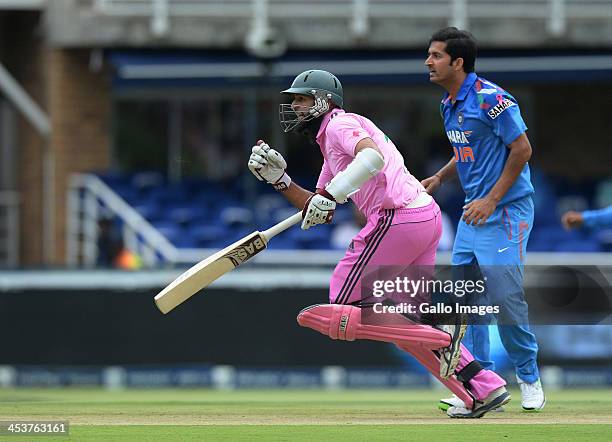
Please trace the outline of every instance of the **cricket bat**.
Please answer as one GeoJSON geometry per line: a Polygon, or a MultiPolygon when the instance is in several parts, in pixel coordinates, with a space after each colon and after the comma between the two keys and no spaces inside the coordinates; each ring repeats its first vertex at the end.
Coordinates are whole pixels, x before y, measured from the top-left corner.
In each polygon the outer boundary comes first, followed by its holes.
{"type": "Polygon", "coordinates": [[[206,287],[226,273],[237,267],[265,249],[270,239],[302,220],[302,212],[299,212],[262,232],[256,231],[243,238],[196,264],[179,276],[153,298],[159,310],[165,314],[169,312],[202,289],[206,287]]]}

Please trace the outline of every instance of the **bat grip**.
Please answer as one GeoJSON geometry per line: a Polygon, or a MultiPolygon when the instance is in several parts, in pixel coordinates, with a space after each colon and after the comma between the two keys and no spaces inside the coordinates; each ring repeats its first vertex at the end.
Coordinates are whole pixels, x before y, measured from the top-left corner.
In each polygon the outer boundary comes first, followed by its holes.
{"type": "Polygon", "coordinates": [[[271,227],[263,232],[262,233],[265,238],[268,241],[275,236],[280,233],[292,226],[302,221],[302,212],[300,211],[288,218],[271,227]]]}

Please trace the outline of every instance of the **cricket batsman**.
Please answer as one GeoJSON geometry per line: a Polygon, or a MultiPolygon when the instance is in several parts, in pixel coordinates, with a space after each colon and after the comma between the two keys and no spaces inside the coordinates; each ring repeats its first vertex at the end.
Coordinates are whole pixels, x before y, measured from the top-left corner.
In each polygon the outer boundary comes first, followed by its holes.
{"type": "MultiPolygon", "coordinates": [[[[336,267],[331,278],[328,303],[304,308],[298,316],[299,324],[316,330],[332,338],[345,340],[368,339],[394,343],[412,355],[464,402],[463,409],[447,411],[450,417],[477,418],[511,400],[504,380],[492,371],[483,369],[460,342],[465,326],[457,325],[438,326],[444,333],[428,325],[417,324],[407,327],[403,326],[367,324],[362,322],[361,281],[366,266],[434,266],[437,246],[442,231],[440,209],[418,180],[406,169],[403,158],[391,140],[371,120],[343,109],[344,96],[341,83],[333,74],[320,70],[309,70],[297,75],[290,88],[280,92],[290,97],[292,103],[280,105],[280,121],[284,132],[297,131],[319,147],[324,161],[314,193],[304,189],[292,180],[286,172],[287,164],[281,154],[262,141],[253,147],[247,166],[258,179],[269,183],[296,207],[303,210],[302,230],[331,222],[336,206],[351,200],[366,217],[367,224],[354,238],[344,256],[336,267]]],[[[404,323],[408,320],[398,315],[404,323]]]]}
{"type": "MultiPolygon", "coordinates": [[[[532,151],[517,100],[501,87],[479,76],[474,72],[477,48],[475,39],[469,32],[450,27],[436,32],[431,38],[425,64],[428,68],[430,81],[443,87],[446,93],[440,104],[440,112],[444,122],[444,127],[454,153],[453,158],[435,174],[421,182],[430,194],[444,182],[458,176],[466,195],[463,215],[458,225],[452,256],[452,266],[478,266],[488,281],[486,294],[491,304],[497,304],[500,309],[497,320],[501,340],[516,370],[516,377],[521,389],[522,407],[526,412],[543,410],[546,400],[540,381],[537,359],[538,344],[529,326],[528,307],[524,298],[523,281],[526,246],[534,221],[533,188],[528,164],[532,151]]],[[[488,326],[471,324],[463,340],[482,366],[494,370],[494,363],[490,360],[488,326]]],[[[463,408],[462,400],[452,398],[441,400],[441,407],[463,408]]]]}

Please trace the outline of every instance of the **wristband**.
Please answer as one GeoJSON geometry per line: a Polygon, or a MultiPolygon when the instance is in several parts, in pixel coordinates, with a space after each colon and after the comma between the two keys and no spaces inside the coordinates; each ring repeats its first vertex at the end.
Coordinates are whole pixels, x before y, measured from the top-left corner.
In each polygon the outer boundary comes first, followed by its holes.
{"type": "Polygon", "coordinates": [[[280,191],[284,191],[288,189],[292,181],[288,174],[285,172],[276,182],[272,184],[275,190],[280,191]]]}

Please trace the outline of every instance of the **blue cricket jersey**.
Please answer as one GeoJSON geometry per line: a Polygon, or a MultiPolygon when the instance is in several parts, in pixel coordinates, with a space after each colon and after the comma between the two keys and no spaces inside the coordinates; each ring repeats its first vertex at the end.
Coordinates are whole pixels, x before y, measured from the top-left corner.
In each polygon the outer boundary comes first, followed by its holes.
{"type": "MultiPolygon", "coordinates": [[[[454,103],[448,93],[442,101],[440,108],[447,136],[453,148],[459,178],[466,195],[465,202],[485,197],[500,178],[510,151],[507,146],[517,139],[527,128],[521,116],[518,104],[514,97],[498,86],[472,72],[468,74],[462,85],[454,103]]],[[[516,180],[498,204],[502,205],[534,193],[534,189],[530,179],[530,172],[527,163],[516,180]]]]}
{"type": "Polygon", "coordinates": [[[605,208],[599,210],[595,210],[582,212],[584,226],[588,228],[612,227],[612,205],[605,208]]]}

